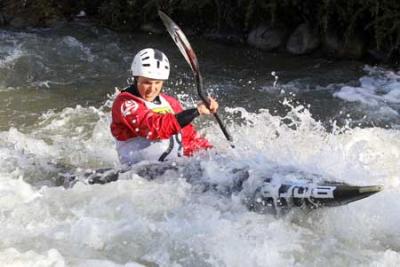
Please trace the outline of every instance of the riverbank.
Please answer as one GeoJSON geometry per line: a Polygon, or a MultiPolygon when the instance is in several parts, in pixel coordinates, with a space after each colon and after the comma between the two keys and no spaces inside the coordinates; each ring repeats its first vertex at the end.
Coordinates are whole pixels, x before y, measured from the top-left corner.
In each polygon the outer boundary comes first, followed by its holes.
{"type": "Polygon", "coordinates": [[[118,32],[134,32],[141,31],[159,34],[165,32],[159,20],[156,10],[161,9],[171,16],[183,29],[187,34],[200,36],[232,45],[244,44],[269,52],[282,52],[297,55],[315,54],[328,58],[355,59],[371,63],[381,63],[397,65],[399,61],[400,27],[400,4],[395,1],[363,1],[359,0],[340,2],[322,1],[318,4],[311,1],[279,1],[275,0],[263,1],[185,1],[168,2],[164,1],[124,1],[118,0],[108,1],[98,0],[94,1],[50,0],[26,1],[5,1],[0,7],[0,26],[16,28],[39,27],[50,27],[57,24],[77,20],[86,20],[98,25],[104,26],[118,32]]]}

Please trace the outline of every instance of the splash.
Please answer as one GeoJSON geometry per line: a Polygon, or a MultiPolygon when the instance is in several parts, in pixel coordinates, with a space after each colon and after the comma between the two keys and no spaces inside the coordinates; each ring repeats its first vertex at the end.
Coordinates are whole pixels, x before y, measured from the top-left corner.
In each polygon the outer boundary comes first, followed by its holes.
{"type": "Polygon", "coordinates": [[[1,174],[2,187],[7,196],[2,205],[7,208],[8,215],[1,220],[3,245],[0,256],[11,258],[17,262],[27,262],[28,255],[31,262],[74,262],[77,266],[93,263],[157,264],[167,266],[178,264],[184,266],[207,265],[238,266],[291,265],[307,266],[323,261],[333,265],[338,264],[336,258],[351,264],[386,257],[380,261],[397,262],[398,252],[386,251],[387,247],[395,248],[399,245],[397,241],[385,237],[393,234],[400,219],[396,212],[399,208],[395,200],[399,193],[399,171],[400,140],[398,131],[378,128],[362,129],[343,129],[327,132],[319,121],[314,120],[306,107],[293,104],[288,100],[283,103],[291,110],[283,117],[272,115],[267,109],[252,113],[243,108],[230,108],[226,110],[235,120],[229,126],[234,134],[236,149],[232,150],[221,135],[217,125],[203,125],[220,155],[212,154],[185,160],[185,166],[194,170],[200,166],[202,170],[198,179],[224,185],[230,184],[232,169],[246,167],[250,170],[249,190],[267,175],[277,178],[294,179],[312,174],[358,184],[383,183],[387,189],[378,196],[343,208],[327,210],[305,218],[295,213],[281,219],[249,212],[236,194],[229,198],[210,193],[201,193],[183,179],[186,174],[174,169],[159,175],[151,182],[133,172],[128,172],[123,180],[102,186],[79,183],[71,189],[45,186],[42,180],[51,179],[61,170],[54,162],[68,163],[74,169],[99,168],[118,164],[113,142],[108,130],[110,119],[108,114],[111,99],[99,108],[78,106],[43,114],[31,131],[23,133],[14,128],[2,133],[1,144],[2,155],[1,168],[11,174],[1,174]],[[25,245],[34,242],[40,248],[28,253],[25,245]],[[362,250],[357,248],[370,250],[370,258],[365,259],[362,250]],[[366,233],[370,234],[376,239],[360,239],[366,233]],[[351,258],[344,255],[347,250],[355,251],[351,258]],[[349,221],[358,226],[357,230],[349,227],[349,221]],[[391,201],[391,209],[382,208],[391,201]],[[374,245],[374,240],[385,245],[374,245]],[[350,236],[353,243],[346,242],[350,236]],[[328,257],[332,253],[338,257],[328,257]]]}
{"type": "MultiPolygon", "coordinates": [[[[288,111],[278,116],[274,109],[258,109],[277,101],[259,88],[274,67],[264,67],[261,78],[246,70],[242,58],[233,66],[222,71],[213,57],[210,70],[205,67],[205,77],[215,77],[210,88],[213,94],[230,97],[224,102],[240,106],[227,108],[223,114],[234,137],[236,148],[232,149],[221,134],[220,130],[212,120],[196,120],[201,134],[206,134],[215,146],[215,151],[177,162],[175,167],[161,173],[154,172],[154,180],[150,181],[138,172],[126,172],[121,180],[103,185],[89,185],[80,181],[71,189],[55,186],[60,172],[84,173],[87,169],[119,168],[118,159],[109,129],[112,96],[105,100],[104,94],[126,79],[133,51],[149,45],[144,36],[127,37],[125,45],[111,34],[92,37],[96,28],[82,35],[80,24],[77,34],[66,31],[53,35],[47,32],[39,32],[23,35],[4,33],[2,40],[14,40],[0,57],[8,67],[0,67],[4,88],[19,88],[17,105],[5,117],[6,126],[0,134],[0,261],[5,264],[52,266],[271,266],[309,266],[400,265],[398,226],[400,222],[399,188],[400,130],[375,127],[362,128],[332,123],[327,131],[326,122],[316,120],[309,107],[288,99],[280,104],[288,111]],[[294,211],[280,218],[250,212],[243,203],[241,194],[225,195],[207,192],[186,180],[189,175],[205,182],[215,183],[222,188],[232,185],[232,172],[243,168],[249,171],[249,178],[244,189],[250,192],[267,176],[279,179],[296,179],[309,176],[364,185],[382,183],[386,189],[375,196],[344,207],[322,210],[307,214],[294,211]],[[35,120],[21,118],[20,106],[27,112],[36,114],[35,120]],[[53,102],[56,94],[63,105],[45,106],[46,101],[53,102]],[[239,104],[242,99],[257,102],[258,106],[239,104]],[[65,104],[67,95],[73,99],[72,104],[65,104]],[[44,101],[30,101],[40,95],[44,101]],[[40,105],[41,109],[35,110],[30,104],[40,105]],[[21,119],[15,125],[11,119],[21,119]],[[12,73],[9,67],[18,67],[12,73]],[[33,87],[32,94],[25,93],[33,87]]],[[[352,106],[363,105],[367,111],[388,107],[398,112],[396,86],[391,89],[390,84],[396,84],[398,73],[384,70],[372,80],[385,84],[371,93],[378,106],[354,101],[352,106]]],[[[180,72],[176,67],[178,81],[169,92],[178,93],[185,106],[190,107],[198,100],[192,98],[194,85],[186,80],[187,69],[180,72]]],[[[285,84],[268,89],[299,93],[304,87],[286,80],[289,71],[279,73],[285,84]]],[[[10,94],[2,90],[5,109],[10,94]]],[[[337,89],[321,86],[330,92],[337,89]]],[[[311,94],[313,89],[304,88],[311,94]]]]}
{"type": "Polygon", "coordinates": [[[399,113],[400,95],[400,74],[394,71],[386,70],[382,68],[366,66],[363,70],[368,73],[367,76],[364,76],[359,79],[360,85],[356,87],[352,86],[343,86],[338,92],[334,93],[334,96],[350,102],[357,102],[369,108],[371,114],[376,115],[394,117],[398,117],[399,113]]]}

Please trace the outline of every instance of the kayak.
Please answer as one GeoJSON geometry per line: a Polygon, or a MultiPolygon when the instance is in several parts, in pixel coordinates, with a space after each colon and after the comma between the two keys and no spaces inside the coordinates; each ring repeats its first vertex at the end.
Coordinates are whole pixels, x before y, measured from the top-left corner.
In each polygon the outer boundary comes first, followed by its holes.
{"type": "MultiPolygon", "coordinates": [[[[325,181],[310,174],[310,178],[290,179],[289,181],[270,178],[265,178],[250,195],[246,195],[243,202],[250,210],[260,213],[272,213],[276,214],[296,208],[306,210],[310,210],[328,207],[334,207],[346,205],[353,202],[361,200],[381,191],[383,187],[379,185],[358,186],[341,182],[329,181],[325,181]]],[[[161,164],[155,164],[143,165],[132,169],[118,170],[109,168],[86,171],[83,175],[64,175],[64,180],[63,185],[66,187],[71,187],[78,181],[82,181],[88,184],[104,184],[117,181],[122,178],[119,176],[127,172],[132,172],[145,179],[152,180],[163,174],[168,170],[183,171],[177,165],[161,164]]],[[[212,184],[201,181],[201,176],[194,177],[192,170],[184,175],[188,182],[196,186],[200,186],[202,192],[209,191],[213,191],[228,196],[241,193],[249,176],[248,170],[244,169],[240,169],[232,171],[232,185],[228,187],[216,184],[212,184]]]]}
{"type": "Polygon", "coordinates": [[[287,210],[295,207],[310,210],[325,207],[335,207],[345,205],[368,197],[381,191],[383,187],[379,185],[360,186],[352,185],[345,183],[326,181],[320,181],[316,184],[311,180],[303,180],[286,183],[273,183],[272,179],[266,179],[262,186],[258,187],[250,201],[247,203],[249,208],[254,211],[261,213],[274,213],[287,210]]]}

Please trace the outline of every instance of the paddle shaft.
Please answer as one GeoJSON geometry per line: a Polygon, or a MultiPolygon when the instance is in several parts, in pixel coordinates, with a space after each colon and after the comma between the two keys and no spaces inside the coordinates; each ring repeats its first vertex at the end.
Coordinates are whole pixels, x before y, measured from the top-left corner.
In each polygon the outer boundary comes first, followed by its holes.
{"type": "MultiPolygon", "coordinates": [[[[203,89],[203,80],[200,72],[199,71],[195,73],[195,78],[197,87],[197,91],[200,98],[206,105],[208,109],[210,104],[208,99],[204,96],[202,92],[203,92],[202,87],[203,89]]],[[[221,119],[217,113],[213,113],[214,117],[215,118],[225,137],[228,141],[233,142],[233,139],[229,132],[227,130],[224,124],[221,119]]]]}
{"type": "MultiPolygon", "coordinates": [[[[160,17],[169,33],[182,54],[185,58],[187,62],[190,66],[194,74],[197,87],[197,91],[199,96],[202,101],[206,104],[207,108],[210,108],[210,104],[208,99],[203,93],[203,82],[202,77],[200,72],[196,54],[195,53],[185,35],[176,23],[163,12],[159,11],[160,17]]],[[[227,140],[230,141],[232,147],[234,147],[232,143],[233,139],[224,125],[217,113],[213,113],[213,114],[223,133],[227,140]]]]}

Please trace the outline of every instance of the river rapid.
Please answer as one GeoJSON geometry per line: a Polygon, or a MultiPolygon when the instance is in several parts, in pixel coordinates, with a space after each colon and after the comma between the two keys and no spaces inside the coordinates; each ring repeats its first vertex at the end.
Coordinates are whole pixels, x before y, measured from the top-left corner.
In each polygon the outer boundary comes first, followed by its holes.
{"type": "Polygon", "coordinates": [[[400,115],[400,71],[351,61],[336,61],[311,57],[293,57],[285,55],[265,53],[247,47],[222,45],[196,38],[189,38],[197,54],[208,93],[218,98],[222,117],[234,138],[235,150],[228,145],[214,120],[205,118],[197,119],[196,126],[215,146],[215,151],[188,159],[179,159],[179,165],[201,169],[200,180],[223,185],[230,183],[232,169],[247,168],[250,172],[249,184],[258,182],[267,176],[301,178],[308,174],[359,185],[382,184],[385,190],[368,198],[342,207],[321,209],[308,213],[296,209],[283,216],[251,212],[242,203],[240,193],[227,197],[211,192],[201,193],[186,181],[185,172],[170,170],[150,181],[134,172],[124,173],[125,179],[103,185],[91,185],[81,182],[68,189],[56,185],[60,173],[112,167],[118,168],[119,164],[114,142],[109,130],[111,105],[116,87],[121,88],[127,85],[131,60],[140,49],[154,47],[166,52],[172,65],[172,73],[164,91],[179,98],[187,108],[198,101],[191,71],[169,36],[149,34],[118,34],[103,28],[77,23],[50,28],[21,31],[0,29],[0,266],[281,266],[400,266],[400,115]]]}

